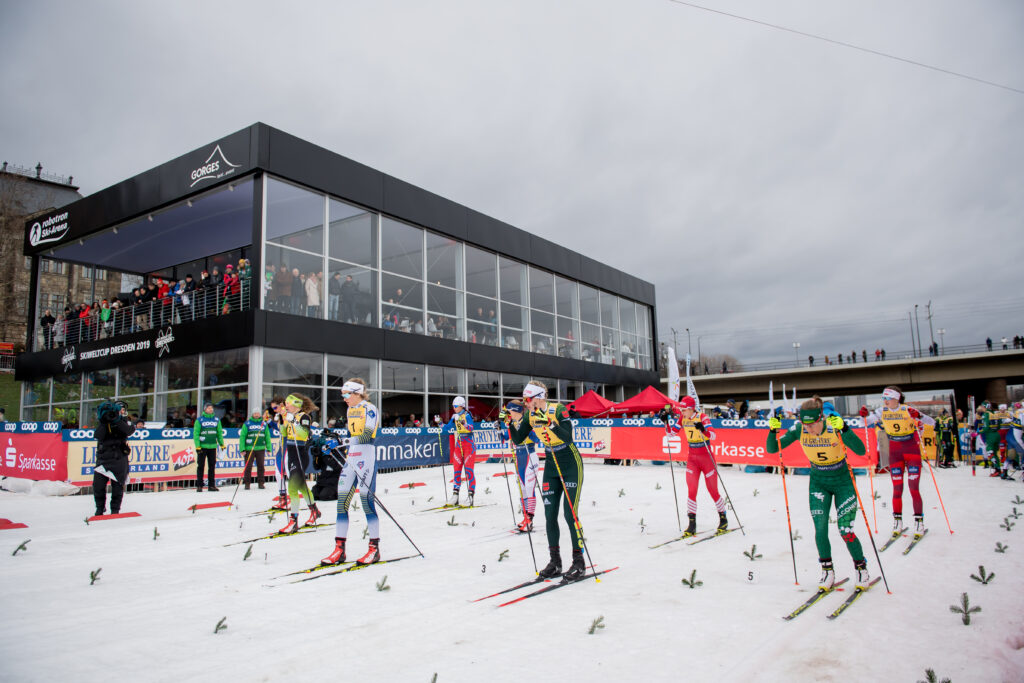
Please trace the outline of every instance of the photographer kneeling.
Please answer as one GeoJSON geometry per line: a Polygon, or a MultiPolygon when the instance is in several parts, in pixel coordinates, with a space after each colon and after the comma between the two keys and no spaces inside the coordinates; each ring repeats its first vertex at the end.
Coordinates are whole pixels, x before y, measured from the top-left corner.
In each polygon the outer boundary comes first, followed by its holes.
{"type": "Polygon", "coordinates": [[[95,431],[97,446],[96,462],[93,478],[93,492],[96,505],[96,516],[103,515],[105,510],[107,480],[111,480],[111,496],[110,505],[111,515],[119,513],[125,486],[128,482],[130,469],[129,462],[130,448],[127,443],[128,438],[136,430],[126,415],[126,407],[123,403],[106,401],[97,408],[97,415],[99,424],[95,431]]]}

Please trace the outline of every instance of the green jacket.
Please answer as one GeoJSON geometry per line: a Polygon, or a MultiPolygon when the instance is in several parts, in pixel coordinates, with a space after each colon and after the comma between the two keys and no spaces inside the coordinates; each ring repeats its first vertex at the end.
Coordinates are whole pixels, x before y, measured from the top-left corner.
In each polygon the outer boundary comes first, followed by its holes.
{"type": "Polygon", "coordinates": [[[270,450],[272,446],[272,437],[270,431],[269,426],[261,420],[254,420],[250,418],[243,425],[240,430],[239,437],[239,448],[247,453],[254,450],[270,450]]]}
{"type": "Polygon", "coordinates": [[[225,446],[223,429],[220,420],[214,415],[208,415],[202,412],[197,418],[194,424],[193,431],[194,444],[197,449],[207,449],[224,448],[225,446]]]}

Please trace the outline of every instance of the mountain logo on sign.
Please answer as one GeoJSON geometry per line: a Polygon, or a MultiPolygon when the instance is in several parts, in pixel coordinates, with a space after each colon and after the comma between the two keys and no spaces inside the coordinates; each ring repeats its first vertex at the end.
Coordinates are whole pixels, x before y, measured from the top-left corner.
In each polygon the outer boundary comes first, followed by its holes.
{"type": "Polygon", "coordinates": [[[190,175],[192,181],[189,187],[193,187],[197,184],[205,180],[215,180],[231,173],[241,165],[230,162],[226,157],[218,144],[211,153],[203,165],[193,170],[190,175]]]}

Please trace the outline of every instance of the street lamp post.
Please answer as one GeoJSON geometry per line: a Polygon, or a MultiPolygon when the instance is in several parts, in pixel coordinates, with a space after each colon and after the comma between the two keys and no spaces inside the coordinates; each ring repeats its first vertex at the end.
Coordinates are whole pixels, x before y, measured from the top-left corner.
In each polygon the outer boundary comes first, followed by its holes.
{"type": "Polygon", "coordinates": [[[798,366],[799,364],[799,353],[800,343],[795,340],[792,344],[794,349],[795,359],[798,366]]]}
{"type": "Polygon", "coordinates": [[[946,332],[945,328],[940,328],[935,331],[940,337],[940,344],[943,355],[944,353],[944,335],[946,332]]]}
{"type": "Polygon", "coordinates": [[[688,349],[688,356],[692,354],[691,341],[691,337],[689,328],[686,328],[688,349]]]}

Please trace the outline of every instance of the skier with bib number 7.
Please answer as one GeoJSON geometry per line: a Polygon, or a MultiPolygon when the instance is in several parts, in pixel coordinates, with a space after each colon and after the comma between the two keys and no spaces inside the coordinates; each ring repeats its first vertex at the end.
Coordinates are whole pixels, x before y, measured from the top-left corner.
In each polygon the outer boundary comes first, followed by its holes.
{"type": "Polygon", "coordinates": [[[688,525],[682,537],[686,538],[696,534],[697,495],[702,473],[709,494],[714,502],[719,516],[719,522],[716,533],[724,533],[728,527],[725,499],[718,492],[718,474],[712,454],[710,441],[716,438],[709,418],[704,412],[697,412],[695,399],[691,396],[683,396],[679,402],[682,407],[679,411],[678,429],[684,432],[689,449],[686,465],[686,477],[688,493],[687,502],[688,525]]]}

